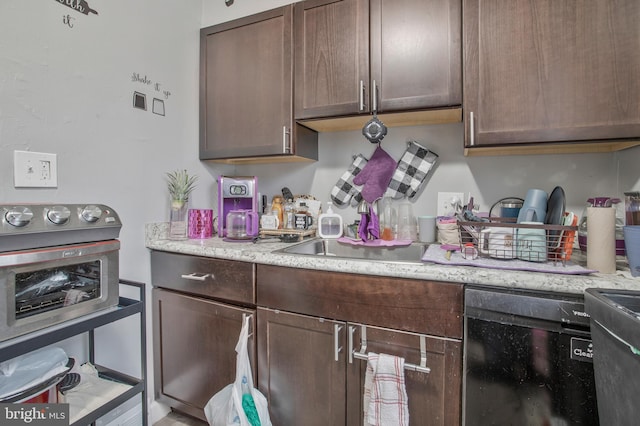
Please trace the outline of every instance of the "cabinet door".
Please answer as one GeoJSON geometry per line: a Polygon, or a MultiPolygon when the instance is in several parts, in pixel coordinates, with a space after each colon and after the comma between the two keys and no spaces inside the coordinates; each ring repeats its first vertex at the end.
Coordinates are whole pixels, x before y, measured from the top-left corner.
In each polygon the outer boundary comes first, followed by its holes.
{"type": "MultiPolygon", "coordinates": [[[[426,366],[430,368],[430,373],[405,370],[405,383],[408,399],[410,423],[428,426],[437,425],[459,425],[461,420],[461,393],[462,343],[458,340],[421,335],[425,337],[426,355],[426,366]]],[[[403,357],[406,363],[420,364],[421,354],[420,335],[382,328],[366,326],[366,352],[383,353],[403,357]]],[[[347,373],[348,394],[347,425],[363,425],[363,394],[367,360],[354,359],[348,363],[347,373]]],[[[355,350],[359,352],[362,342],[362,325],[349,323],[348,333],[353,333],[353,341],[357,343],[355,350]]]]}
{"type": "Polygon", "coordinates": [[[290,139],[292,122],[292,7],[288,6],[201,30],[200,137],[200,159],[218,159],[286,154],[291,154],[290,139]]]}
{"type": "Polygon", "coordinates": [[[536,0],[528,1],[494,0],[464,0],[464,66],[465,146],[531,143],[537,142],[599,140],[640,137],[640,25],[640,1],[626,0],[613,3],[607,0],[577,1],[536,0]]]}
{"type": "Polygon", "coordinates": [[[371,61],[372,87],[376,86],[378,111],[384,112],[413,109],[460,105],[462,98],[461,53],[461,0],[371,0],[371,61]]]}
{"type": "MultiPolygon", "coordinates": [[[[235,378],[236,354],[235,349],[242,326],[243,315],[252,315],[254,311],[155,288],[153,290],[155,395],[157,399],[180,411],[205,420],[203,408],[211,397],[225,386],[233,382],[235,378]]],[[[255,359],[255,347],[251,338],[249,343],[250,359],[255,359]]],[[[255,361],[252,365],[255,374],[256,370],[255,361]]],[[[251,327],[255,329],[255,319],[251,327]]]]}
{"type": "Polygon", "coordinates": [[[369,109],[365,94],[369,86],[369,41],[368,0],[307,0],[296,4],[294,9],[295,47],[295,119],[335,116],[359,113],[369,109]]]}
{"type": "Polygon", "coordinates": [[[345,323],[261,308],[258,308],[258,355],[259,387],[268,399],[271,420],[275,426],[296,425],[312,426],[345,425],[345,323]]]}

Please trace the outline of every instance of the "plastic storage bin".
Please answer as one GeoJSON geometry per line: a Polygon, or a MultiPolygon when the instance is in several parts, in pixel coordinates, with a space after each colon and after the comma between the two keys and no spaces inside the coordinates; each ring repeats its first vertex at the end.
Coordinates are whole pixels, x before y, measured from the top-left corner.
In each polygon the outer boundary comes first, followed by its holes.
{"type": "Polygon", "coordinates": [[[590,317],[594,356],[594,370],[600,423],[604,425],[637,425],[640,420],[638,408],[638,395],[640,395],[640,318],[640,291],[595,289],[588,289],[585,294],[585,308],[590,317]]]}

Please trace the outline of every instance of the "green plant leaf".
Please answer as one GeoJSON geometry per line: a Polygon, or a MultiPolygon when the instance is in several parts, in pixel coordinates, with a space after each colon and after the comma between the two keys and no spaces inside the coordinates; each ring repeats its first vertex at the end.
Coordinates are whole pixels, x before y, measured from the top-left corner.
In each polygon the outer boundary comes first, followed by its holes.
{"type": "Polygon", "coordinates": [[[188,172],[184,169],[182,170],[175,170],[175,171],[166,173],[167,176],[168,188],[171,199],[175,201],[187,201],[191,193],[195,188],[197,179],[198,179],[197,175],[189,176],[188,172]]]}

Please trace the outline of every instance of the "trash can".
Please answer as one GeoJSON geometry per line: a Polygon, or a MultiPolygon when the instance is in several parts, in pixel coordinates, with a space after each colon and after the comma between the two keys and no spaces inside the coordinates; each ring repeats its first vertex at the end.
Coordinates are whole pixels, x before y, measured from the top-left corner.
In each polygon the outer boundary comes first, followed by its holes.
{"type": "Polygon", "coordinates": [[[585,294],[585,310],[590,315],[593,350],[594,370],[599,417],[601,425],[638,425],[640,420],[640,409],[638,404],[640,392],[640,291],[599,289],[588,289],[585,294]]]}

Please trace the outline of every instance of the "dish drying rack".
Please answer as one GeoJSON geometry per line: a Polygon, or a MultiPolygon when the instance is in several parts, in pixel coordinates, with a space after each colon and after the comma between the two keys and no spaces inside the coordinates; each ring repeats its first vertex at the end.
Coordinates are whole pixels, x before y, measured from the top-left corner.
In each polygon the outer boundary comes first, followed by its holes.
{"type": "Polygon", "coordinates": [[[545,224],[529,224],[515,223],[511,218],[489,217],[486,222],[468,221],[457,221],[461,253],[465,259],[480,257],[488,257],[507,260],[512,259],[518,259],[533,262],[547,262],[560,263],[564,266],[571,258],[577,227],[573,226],[545,224]],[[533,235],[528,230],[539,230],[533,235]],[[544,231],[544,238],[541,237],[542,231],[544,231]]]}

